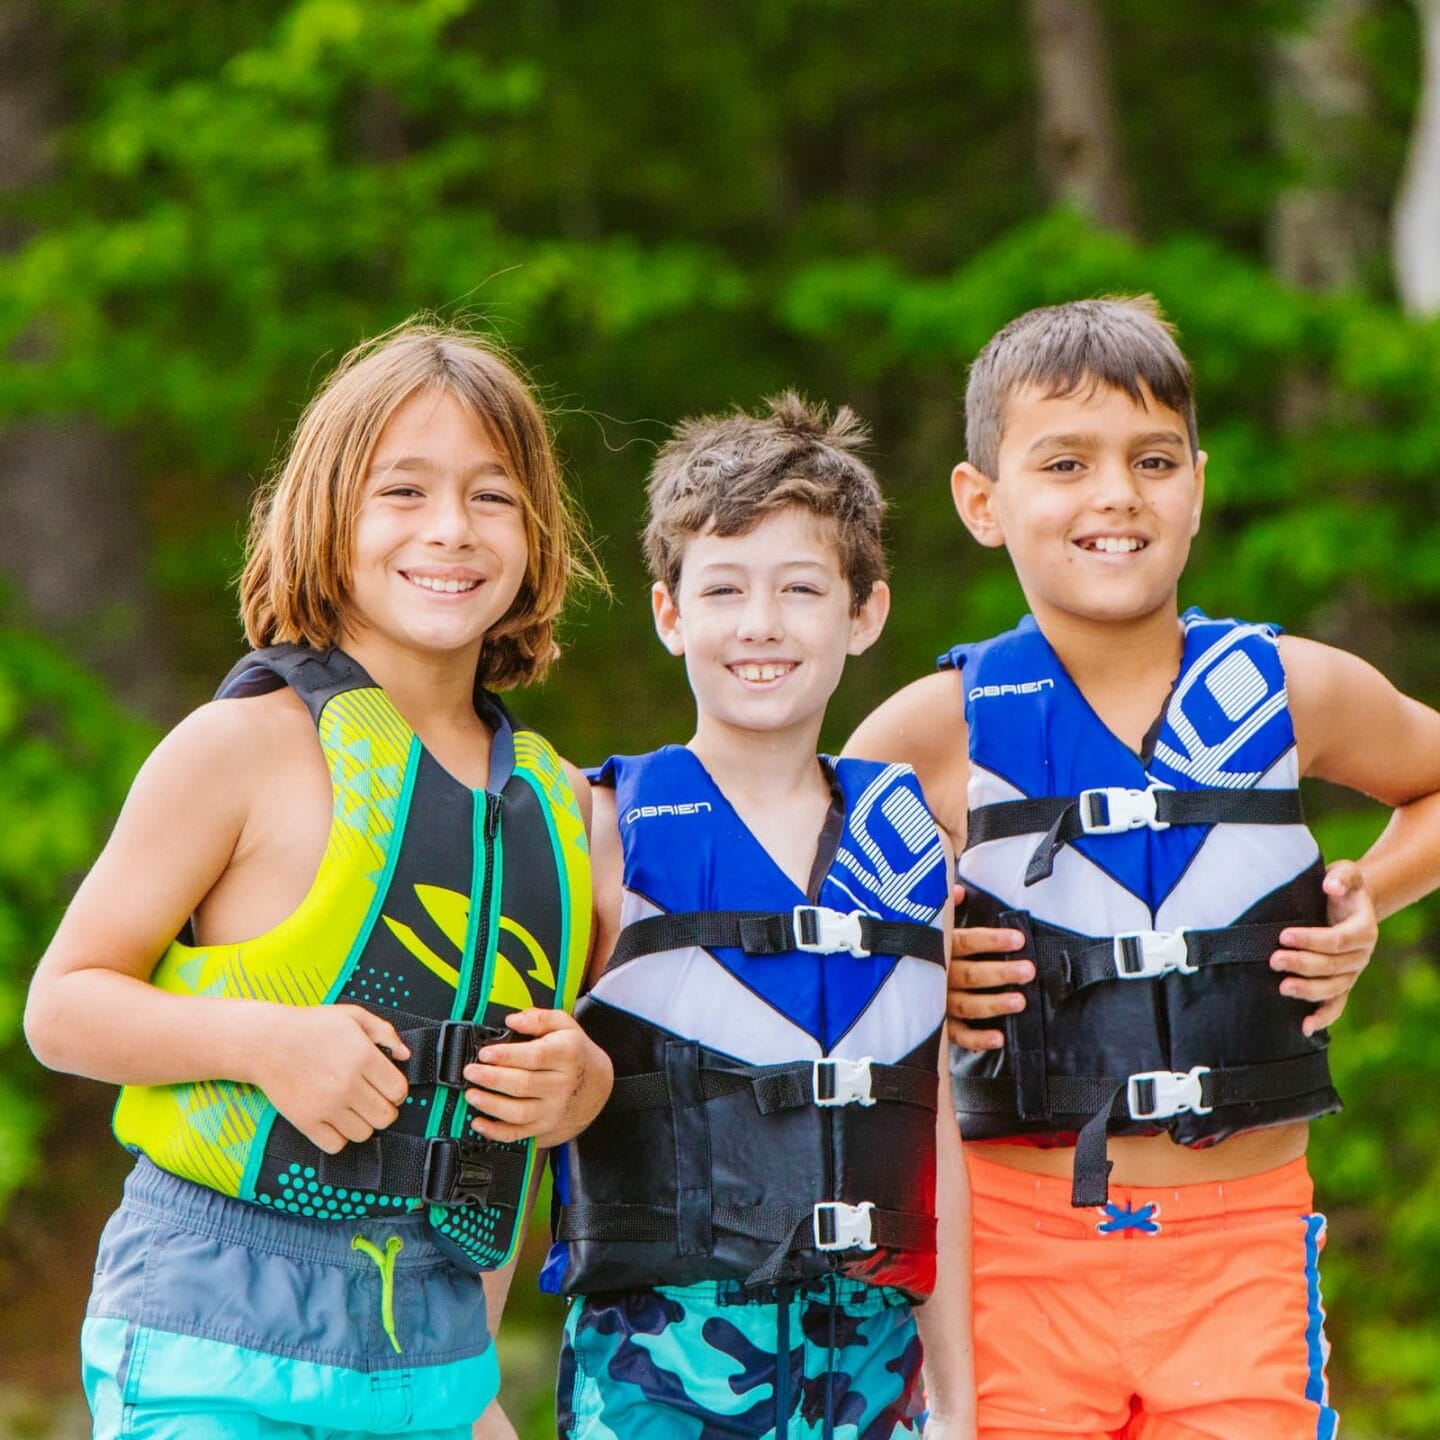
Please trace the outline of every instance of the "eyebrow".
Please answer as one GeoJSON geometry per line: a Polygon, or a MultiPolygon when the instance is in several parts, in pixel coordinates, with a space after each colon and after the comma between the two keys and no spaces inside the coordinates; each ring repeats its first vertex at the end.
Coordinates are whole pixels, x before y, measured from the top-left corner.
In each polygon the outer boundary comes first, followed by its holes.
{"type": "MultiPolygon", "coordinates": [[[[1095,434],[1070,433],[1065,434],[1056,433],[1043,435],[1033,442],[1026,452],[1031,454],[1045,449],[1058,448],[1083,448],[1097,445],[1102,437],[1095,434]]],[[[1174,430],[1159,430],[1132,437],[1132,445],[1142,448],[1160,444],[1184,445],[1186,439],[1174,430]]]]}
{"type": "MultiPolygon", "coordinates": [[[[438,467],[423,456],[405,456],[392,461],[373,461],[367,476],[373,477],[378,474],[394,472],[411,473],[436,473],[438,467]]],[[[496,462],[483,462],[463,472],[461,478],[466,481],[483,476],[497,476],[508,479],[513,478],[504,466],[496,462]]]]}

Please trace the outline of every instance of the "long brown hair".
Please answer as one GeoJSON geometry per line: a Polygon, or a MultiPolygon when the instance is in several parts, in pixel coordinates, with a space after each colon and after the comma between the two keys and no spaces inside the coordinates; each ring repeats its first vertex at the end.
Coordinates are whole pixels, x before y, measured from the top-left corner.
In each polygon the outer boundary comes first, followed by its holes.
{"type": "Polygon", "coordinates": [[[563,484],[549,429],[531,390],[492,343],[466,329],[414,320],[357,346],[347,354],[303,412],[283,463],[256,496],[240,587],[241,614],[247,638],[253,646],[300,642],[322,650],[338,641],[350,581],[356,511],[376,440],[396,408],[417,391],[432,390],[452,396],[477,422],[508,463],[519,486],[525,518],[528,554],[525,578],[509,611],[486,635],[476,680],[498,690],[541,679],[559,652],[552,631],[572,581],[603,581],[563,484]]]}

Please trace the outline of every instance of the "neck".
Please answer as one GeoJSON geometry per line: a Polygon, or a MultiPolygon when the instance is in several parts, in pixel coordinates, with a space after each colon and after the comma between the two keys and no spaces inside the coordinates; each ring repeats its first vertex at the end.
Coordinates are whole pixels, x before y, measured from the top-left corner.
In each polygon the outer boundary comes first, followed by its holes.
{"type": "Polygon", "coordinates": [[[474,687],[480,646],[454,652],[418,652],[411,648],[399,646],[376,633],[345,630],[338,641],[341,647],[361,664],[374,681],[385,691],[397,710],[416,731],[435,725],[470,725],[475,722],[474,687]]]}
{"type": "Polygon", "coordinates": [[[1088,684],[1107,688],[1142,682],[1160,672],[1173,675],[1183,649],[1183,632],[1173,605],[1136,620],[1098,623],[1090,619],[1060,614],[1036,615],[1037,624],[1069,675],[1083,690],[1088,684]]]}
{"type": "Polygon", "coordinates": [[[818,723],[775,732],[757,732],[729,727],[702,714],[698,717],[696,733],[687,746],[700,760],[721,791],[732,798],[751,796],[773,802],[776,797],[800,794],[820,784],[820,772],[815,760],[820,728],[818,723]]]}

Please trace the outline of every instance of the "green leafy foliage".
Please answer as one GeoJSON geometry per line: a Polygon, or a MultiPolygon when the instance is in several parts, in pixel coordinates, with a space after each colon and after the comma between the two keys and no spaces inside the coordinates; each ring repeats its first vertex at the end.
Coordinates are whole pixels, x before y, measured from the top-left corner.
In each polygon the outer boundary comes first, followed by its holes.
{"type": "Polygon", "coordinates": [[[6,626],[0,629],[0,807],[8,819],[0,834],[0,1214],[9,1195],[35,1166],[42,1113],[35,1068],[24,1048],[20,1022],[30,971],[53,931],[74,880],[94,858],[133,774],[154,736],[147,727],[122,713],[101,685],[39,639],[6,626]]]}
{"type": "MultiPolygon", "coordinates": [[[[1046,207],[1034,163],[1034,101],[1023,18],[1014,0],[875,6],[859,0],[742,0],[720,7],[453,0],[269,0],[241,6],[58,0],[50,9],[72,114],[55,178],[3,200],[28,237],[0,270],[0,423],[36,416],[95,415],[127,435],[150,529],[147,575],[171,614],[175,704],[204,695],[239,647],[228,596],[247,496],[315,385],[349,345],[422,309],[476,316],[517,347],[537,380],[617,592],[568,618],[569,654],[552,681],[518,698],[519,708],[579,761],[684,737],[691,713],[680,670],[652,639],[637,534],[649,456],[675,419],[793,387],[856,407],[874,426],[876,460],[890,500],[896,606],[884,644],[852,666],[831,713],[829,745],[947,644],[1009,626],[1024,604],[1003,556],[970,545],[950,510],[946,477],[963,452],[960,400],[966,367],[992,331],[1025,308],[1089,295],[1153,291],[1176,322],[1199,379],[1208,510],[1181,596],[1216,613],[1251,615],[1358,650],[1426,701],[1440,700],[1440,325],[1407,321],[1374,275],[1364,293],[1318,298],[1278,284],[1263,253],[1276,187],[1306,180],[1271,141],[1268,45],[1314,13],[1310,0],[1205,8],[1180,25],[1160,0],[1108,0],[1125,153],[1142,240],[1109,235],[1046,207]]],[[[1396,919],[1338,1031],[1335,1058],[1349,1113],[1317,1127],[1313,1159],[1333,1226],[1325,1273],[1346,1426],[1399,1439],[1440,1431],[1440,1305],[1426,1281],[1440,1259],[1437,1177],[1440,989],[1431,958],[1440,912],[1428,905],[1396,919]]],[[[0,1193],[29,1166],[38,1119],[34,1077],[20,1106],[14,1035],[24,968],[43,945],[70,877],[85,864],[138,756],[142,731],[36,641],[0,635],[0,717],[8,785],[24,787],[0,851],[0,1119],[0,1193]]],[[[1375,0],[1358,40],[1376,99],[1357,150],[1372,161],[1355,190],[1382,208],[1394,190],[1419,82],[1415,14],[1403,0],[1375,0]]],[[[1329,855],[1358,855],[1383,819],[1374,808],[1325,791],[1312,798],[1329,855]]]]}

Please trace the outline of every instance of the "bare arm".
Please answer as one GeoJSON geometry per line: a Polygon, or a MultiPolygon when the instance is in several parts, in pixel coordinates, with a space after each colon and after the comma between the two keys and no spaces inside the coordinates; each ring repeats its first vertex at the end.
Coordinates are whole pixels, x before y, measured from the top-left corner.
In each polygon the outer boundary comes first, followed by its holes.
{"type": "Polygon", "coordinates": [[[596,924],[587,984],[592,986],[603,973],[615,946],[620,930],[623,877],[623,852],[618,827],[618,816],[614,789],[597,785],[593,792],[592,880],[594,884],[596,924]]]}
{"type": "Polygon", "coordinates": [[[882,761],[907,763],[914,769],[932,814],[958,854],[965,845],[968,779],[968,736],[960,677],[951,670],[917,679],[884,702],[861,723],[844,747],[843,755],[882,761]]]}
{"type": "Polygon", "coordinates": [[[934,1293],[915,1313],[924,1349],[924,1379],[930,1415],[925,1432],[939,1440],[974,1440],[975,1396],[971,1291],[971,1222],[969,1185],[954,1108],[950,1100],[947,1048],[942,1039],[939,1061],[940,1083],[936,1136],[937,1158],[937,1275],[934,1293]]]}
{"type": "Polygon", "coordinates": [[[1440,714],[1398,691],[1380,672],[1356,656],[1316,642],[1287,636],[1279,640],[1302,773],[1357,790],[1395,808],[1388,827],[1358,862],[1341,860],[1328,867],[1325,885],[1330,906],[1327,927],[1289,927],[1271,964],[1289,975],[1281,987],[1285,993],[1320,1003],[1305,1025],[1308,1031],[1330,1023],[1342,1012],[1348,994],[1369,959],[1377,936],[1377,919],[1395,912],[1440,885],[1440,714]]]}
{"type": "Polygon", "coordinates": [[[253,794],[266,775],[266,732],[250,702],[225,702],[198,710],[165,739],[141,769],[108,843],[73,900],[33,979],[25,1015],[26,1036],[38,1059],[53,1068],[120,1084],[153,1084],[224,1078],[255,1084],[315,1144],[332,1153],[392,1122],[407,1090],[403,1077],[379,1047],[384,1044],[402,1058],[408,1053],[389,1024],[352,1006],[299,1008],[256,1001],[165,993],[147,982],[168,943],[249,845],[253,794]]]}
{"type": "MultiPolygon", "coordinates": [[[[964,848],[968,807],[968,729],[965,718],[961,677],[951,670],[917,680],[886,701],[861,724],[845,746],[844,754],[885,761],[909,763],[915,770],[931,812],[958,854],[964,848]]],[[[1024,984],[1034,977],[1030,960],[970,959],[1018,951],[1025,941],[1019,930],[956,927],[953,934],[949,983],[950,1039],[972,1052],[1002,1047],[1004,1038],[999,1030],[971,1028],[965,1021],[992,1018],[1024,1008],[1024,998],[1012,992],[977,993],[994,987],[1024,984]]],[[[963,899],[963,888],[955,887],[956,912],[963,899]]]]}

